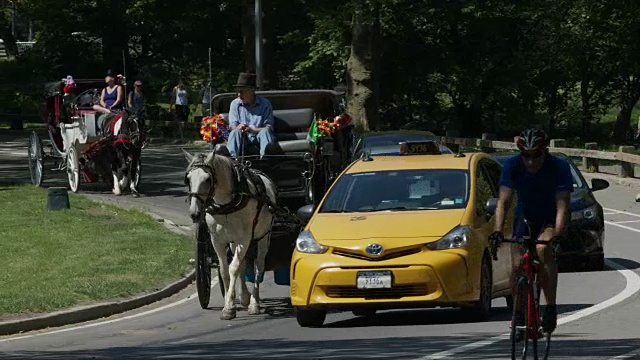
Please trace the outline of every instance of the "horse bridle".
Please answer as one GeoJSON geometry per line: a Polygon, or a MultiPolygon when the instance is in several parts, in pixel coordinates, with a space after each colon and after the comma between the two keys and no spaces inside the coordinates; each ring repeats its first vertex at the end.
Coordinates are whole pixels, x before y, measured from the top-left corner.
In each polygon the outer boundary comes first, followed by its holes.
{"type": "Polygon", "coordinates": [[[186,202],[190,203],[193,198],[202,203],[203,207],[203,212],[210,203],[213,202],[212,198],[215,191],[215,187],[217,183],[217,178],[216,178],[214,169],[209,165],[204,164],[200,165],[194,165],[189,168],[185,174],[184,183],[188,186],[189,190],[187,194],[186,202]],[[210,175],[211,187],[210,185],[209,191],[204,200],[201,198],[202,194],[195,192],[191,191],[189,180],[187,176],[191,171],[196,169],[200,169],[204,171],[210,175]]]}

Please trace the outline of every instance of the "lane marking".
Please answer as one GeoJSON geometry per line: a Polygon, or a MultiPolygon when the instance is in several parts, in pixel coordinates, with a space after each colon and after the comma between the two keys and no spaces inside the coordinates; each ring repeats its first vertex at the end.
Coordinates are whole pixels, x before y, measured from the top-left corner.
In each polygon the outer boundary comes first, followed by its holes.
{"type": "MultiPolygon", "coordinates": [[[[605,263],[610,267],[622,274],[626,280],[625,288],[621,292],[610,298],[602,302],[585,309],[576,312],[570,315],[564,316],[559,318],[557,324],[562,325],[580,319],[610,307],[619,303],[632,296],[640,290],[640,276],[633,271],[612,260],[606,259],[605,263]]],[[[511,333],[506,333],[480,341],[467,344],[459,347],[414,359],[415,360],[430,360],[451,358],[457,354],[466,352],[490,345],[500,341],[509,339],[511,333]]],[[[637,229],[611,222],[605,220],[605,223],[635,232],[640,233],[640,229],[637,229]]]]}
{"type": "Polygon", "coordinates": [[[624,225],[618,223],[605,220],[604,222],[607,224],[615,226],[621,228],[631,231],[640,233],[640,229],[639,229],[624,225]]]}
{"type": "MultiPolygon", "coordinates": [[[[185,298],[158,308],[120,318],[112,319],[84,325],[74,326],[68,328],[27,335],[10,337],[4,339],[0,339],[0,343],[37,337],[47,335],[57,334],[77,330],[91,328],[99,326],[111,324],[144,316],[156,313],[185,303],[198,297],[198,293],[196,292],[185,298]]],[[[214,278],[212,273],[212,283],[211,288],[218,284],[217,274],[214,278]]]]}
{"type": "Polygon", "coordinates": [[[611,222],[616,224],[629,223],[635,223],[640,222],[640,220],[631,220],[627,221],[621,221],[611,222]]]}
{"type": "Polygon", "coordinates": [[[632,216],[636,217],[640,217],[640,214],[638,214],[621,210],[612,209],[608,208],[604,208],[602,209],[611,212],[612,212],[615,214],[623,214],[632,216]]]}
{"type": "Polygon", "coordinates": [[[608,360],[616,360],[631,359],[639,355],[640,355],[640,349],[637,349],[630,352],[620,355],[611,358],[608,360]]]}

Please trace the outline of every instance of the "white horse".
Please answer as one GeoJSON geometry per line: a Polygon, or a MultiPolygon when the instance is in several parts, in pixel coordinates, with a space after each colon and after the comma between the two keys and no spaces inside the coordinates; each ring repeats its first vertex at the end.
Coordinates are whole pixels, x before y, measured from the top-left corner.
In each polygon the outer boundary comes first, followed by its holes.
{"type": "Polygon", "coordinates": [[[189,164],[185,177],[185,182],[189,187],[188,203],[190,217],[195,222],[200,222],[205,217],[211,237],[212,243],[219,260],[223,285],[226,290],[224,307],[220,319],[230,320],[236,317],[236,310],[234,306],[236,281],[240,276],[241,290],[241,305],[248,310],[250,315],[260,314],[259,277],[264,270],[266,256],[269,248],[271,228],[274,217],[272,205],[276,204],[277,192],[275,184],[266,175],[251,169],[242,170],[229,156],[226,147],[219,147],[215,152],[192,155],[184,151],[189,164]],[[250,295],[244,277],[247,251],[253,242],[257,242],[257,255],[254,263],[256,276],[252,293],[250,295]],[[233,243],[234,259],[228,264],[226,246],[233,243]]]}

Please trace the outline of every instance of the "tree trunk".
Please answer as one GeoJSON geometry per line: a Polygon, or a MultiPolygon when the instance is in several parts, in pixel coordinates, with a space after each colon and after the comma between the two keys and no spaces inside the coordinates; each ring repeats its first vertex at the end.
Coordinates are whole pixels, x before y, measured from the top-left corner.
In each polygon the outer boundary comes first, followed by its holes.
{"type": "Polygon", "coordinates": [[[558,119],[558,115],[560,108],[560,95],[558,94],[559,86],[553,83],[552,87],[547,94],[547,102],[548,128],[548,135],[552,138],[556,135],[555,132],[557,124],[558,119]]]}
{"type": "Polygon", "coordinates": [[[255,58],[255,20],[254,16],[255,4],[255,0],[243,0],[243,10],[241,27],[243,39],[244,49],[245,67],[244,71],[255,73],[256,69],[255,58]]]}
{"type": "Polygon", "coordinates": [[[589,126],[592,118],[591,105],[590,103],[591,97],[588,90],[589,80],[583,78],[581,82],[580,92],[581,94],[581,136],[583,140],[586,140],[588,136],[589,126]]]}
{"type": "Polygon", "coordinates": [[[11,29],[11,21],[6,18],[2,12],[0,12],[0,39],[3,39],[6,53],[10,56],[17,57],[19,53],[15,37],[13,35],[11,29]]]}
{"type": "Polygon", "coordinates": [[[276,41],[274,33],[274,26],[276,19],[276,14],[271,4],[267,9],[264,9],[265,16],[263,20],[263,34],[265,41],[263,49],[264,76],[265,80],[265,84],[264,89],[279,89],[278,64],[279,66],[275,53],[275,45],[276,41]]]}
{"type": "Polygon", "coordinates": [[[368,131],[377,128],[380,122],[379,107],[379,84],[380,80],[379,67],[379,6],[377,0],[357,0],[353,2],[355,7],[352,22],[351,53],[347,63],[347,97],[348,101],[347,112],[354,118],[356,127],[362,131],[368,131]]]}
{"type": "Polygon", "coordinates": [[[98,8],[103,9],[105,16],[109,21],[104,24],[102,30],[102,38],[103,60],[104,65],[115,72],[122,73],[124,69],[123,68],[122,53],[124,50],[127,63],[128,61],[128,25],[124,19],[126,12],[126,8],[122,0],[103,0],[98,2],[98,8]]]}
{"type": "Polygon", "coordinates": [[[640,81],[636,81],[629,89],[629,93],[623,95],[620,104],[620,111],[617,116],[614,124],[613,137],[616,144],[624,144],[626,141],[626,136],[629,129],[630,128],[631,116],[634,107],[640,98],[640,81]]]}

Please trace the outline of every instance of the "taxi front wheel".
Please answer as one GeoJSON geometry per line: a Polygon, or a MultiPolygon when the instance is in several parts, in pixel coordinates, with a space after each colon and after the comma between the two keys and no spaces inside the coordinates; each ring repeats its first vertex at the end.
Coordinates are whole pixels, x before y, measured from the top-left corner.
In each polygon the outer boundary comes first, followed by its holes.
{"type": "Polygon", "coordinates": [[[487,255],[484,255],[481,267],[480,290],[480,294],[479,299],[475,302],[471,308],[463,309],[473,321],[485,321],[490,318],[492,307],[492,293],[493,288],[491,263],[487,255]]]}
{"type": "Polygon", "coordinates": [[[296,311],[296,317],[298,324],[302,327],[321,327],[325,321],[326,315],[326,311],[319,309],[302,309],[298,308],[296,311]]]}

